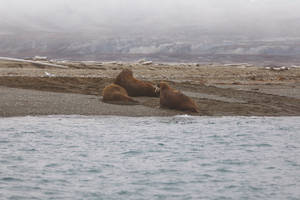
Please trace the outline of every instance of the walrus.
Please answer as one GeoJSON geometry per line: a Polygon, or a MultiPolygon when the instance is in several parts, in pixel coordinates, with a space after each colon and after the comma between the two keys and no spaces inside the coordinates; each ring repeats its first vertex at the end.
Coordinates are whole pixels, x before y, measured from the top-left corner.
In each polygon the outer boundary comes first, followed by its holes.
{"type": "Polygon", "coordinates": [[[133,73],[132,71],[128,69],[124,69],[116,78],[114,82],[115,84],[119,85],[124,88],[125,88],[129,96],[135,97],[138,96],[159,97],[159,88],[150,82],[138,80],[137,79],[133,77],[133,73]]]}
{"type": "Polygon", "coordinates": [[[131,104],[136,105],[134,104],[139,104],[139,102],[135,100],[128,96],[128,94],[126,90],[120,86],[116,84],[110,84],[103,89],[102,94],[103,98],[103,102],[109,103],[122,104],[131,104]]]}
{"type": "Polygon", "coordinates": [[[195,112],[199,113],[199,109],[195,102],[190,98],[179,91],[172,88],[166,83],[164,82],[162,82],[159,84],[160,88],[160,106],[163,107],[184,111],[195,112]]]}

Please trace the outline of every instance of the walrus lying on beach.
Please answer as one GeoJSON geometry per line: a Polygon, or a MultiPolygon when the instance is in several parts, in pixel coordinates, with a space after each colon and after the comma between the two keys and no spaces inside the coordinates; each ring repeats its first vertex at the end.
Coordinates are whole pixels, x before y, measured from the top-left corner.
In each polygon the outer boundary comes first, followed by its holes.
{"type": "Polygon", "coordinates": [[[192,99],[178,91],[170,87],[167,83],[163,82],[162,82],[158,85],[160,85],[160,106],[163,107],[179,110],[193,112],[199,112],[199,109],[195,102],[192,99]]]}
{"type": "Polygon", "coordinates": [[[110,84],[103,89],[102,94],[103,98],[103,102],[109,103],[124,104],[138,104],[139,102],[135,100],[128,96],[128,94],[126,90],[120,86],[115,84],[110,84]]]}
{"type": "Polygon", "coordinates": [[[125,88],[129,96],[139,96],[158,97],[159,95],[159,88],[150,82],[149,82],[138,80],[137,79],[133,77],[133,73],[132,71],[128,69],[124,69],[117,77],[114,83],[119,85],[124,88],[125,88]]]}

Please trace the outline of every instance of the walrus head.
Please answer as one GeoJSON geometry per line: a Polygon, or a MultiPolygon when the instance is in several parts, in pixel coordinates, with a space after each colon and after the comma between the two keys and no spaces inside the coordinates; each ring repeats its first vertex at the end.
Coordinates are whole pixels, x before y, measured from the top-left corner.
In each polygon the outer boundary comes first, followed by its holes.
{"type": "Polygon", "coordinates": [[[133,77],[133,73],[132,70],[128,69],[123,69],[125,70],[122,70],[121,74],[124,75],[130,76],[133,77]]]}
{"type": "Polygon", "coordinates": [[[165,82],[160,82],[159,87],[161,91],[169,88],[169,85],[165,82]]]}

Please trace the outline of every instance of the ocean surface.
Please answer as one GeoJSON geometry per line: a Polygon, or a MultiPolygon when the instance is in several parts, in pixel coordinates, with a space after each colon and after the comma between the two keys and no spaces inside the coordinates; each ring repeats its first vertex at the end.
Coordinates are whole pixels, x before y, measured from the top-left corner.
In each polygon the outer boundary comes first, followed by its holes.
{"type": "Polygon", "coordinates": [[[36,117],[0,118],[0,199],[73,199],[148,199],[252,199],[289,199],[293,200],[300,199],[300,117],[195,117],[187,116],[135,118],[131,117],[99,116],[92,117],[76,116],[47,116],[36,117]]]}

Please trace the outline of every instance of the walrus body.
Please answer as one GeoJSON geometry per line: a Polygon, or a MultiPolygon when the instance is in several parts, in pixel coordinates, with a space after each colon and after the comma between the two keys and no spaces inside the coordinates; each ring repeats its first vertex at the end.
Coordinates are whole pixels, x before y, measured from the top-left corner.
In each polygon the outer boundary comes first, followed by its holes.
{"type": "Polygon", "coordinates": [[[160,106],[163,107],[184,111],[193,112],[199,112],[199,109],[195,102],[192,99],[178,91],[170,87],[167,83],[163,82],[161,82],[160,85],[160,106]]]}
{"type": "Polygon", "coordinates": [[[105,87],[102,92],[103,100],[103,102],[109,103],[126,104],[138,104],[139,102],[135,100],[128,96],[128,94],[126,90],[120,86],[115,84],[112,84],[105,87]]]}
{"type": "Polygon", "coordinates": [[[132,71],[128,69],[124,69],[117,77],[114,83],[121,86],[121,87],[125,88],[129,96],[133,96],[134,97],[139,96],[158,97],[159,95],[159,89],[151,83],[149,82],[138,80],[137,79],[133,77],[133,73],[132,71]]]}

